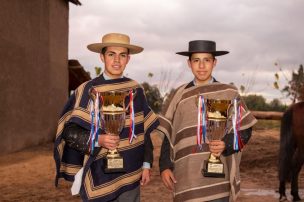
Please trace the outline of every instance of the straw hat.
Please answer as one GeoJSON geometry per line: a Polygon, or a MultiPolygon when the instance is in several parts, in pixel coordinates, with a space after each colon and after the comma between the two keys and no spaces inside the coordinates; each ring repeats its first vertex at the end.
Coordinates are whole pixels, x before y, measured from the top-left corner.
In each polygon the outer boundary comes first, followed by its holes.
{"type": "Polygon", "coordinates": [[[130,40],[129,36],[124,34],[118,33],[111,33],[104,35],[102,38],[101,43],[97,43],[89,44],[87,47],[89,50],[97,53],[101,53],[101,51],[104,47],[115,46],[128,48],[129,52],[129,54],[135,54],[139,53],[143,51],[143,48],[135,45],[130,44],[130,40]]]}

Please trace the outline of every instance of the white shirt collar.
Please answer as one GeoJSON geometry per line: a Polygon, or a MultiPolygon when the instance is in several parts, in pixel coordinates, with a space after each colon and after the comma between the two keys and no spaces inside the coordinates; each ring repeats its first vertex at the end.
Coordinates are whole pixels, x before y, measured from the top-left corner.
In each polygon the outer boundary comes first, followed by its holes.
{"type": "MultiPolygon", "coordinates": [[[[104,72],[103,71],[103,76],[105,80],[112,80],[112,78],[111,78],[104,72]]],[[[118,78],[123,78],[123,75],[120,77],[118,78]]]]}
{"type": "MultiPolygon", "coordinates": [[[[208,84],[212,84],[215,80],[214,77],[210,77],[212,78],[208,81],[208,84]]],[[[197,86],[196,81],[195,83],[195,78],[193,81],[194,86],[197,86]]]]}

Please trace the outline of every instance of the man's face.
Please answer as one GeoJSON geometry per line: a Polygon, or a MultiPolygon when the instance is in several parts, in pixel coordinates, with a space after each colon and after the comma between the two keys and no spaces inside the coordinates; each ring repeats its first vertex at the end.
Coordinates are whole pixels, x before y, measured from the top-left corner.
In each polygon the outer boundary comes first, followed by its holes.
{"type": "Polygon", "coordinates": [[[216,60],[213,56],[212,54],[206,53],[193,53],[190,60],[188,60],[188,65],[190,69],[191,67],[192,72],[195,77],[195,80],[197,84],[207,84],[211,78],[213,69],[214,68],[216,64],[216,60]]]}
{"type": "Polygon", "coordinates": [[[105,65],[105,72],[110,78],[114,79],[119,78],[121,77],[126,66],[129,61],[130,57],[128,53],[128,49],[123,47],[108,47],[107,46],[106,51],[104,54],[100,54],[101,59],[105,65]]]}

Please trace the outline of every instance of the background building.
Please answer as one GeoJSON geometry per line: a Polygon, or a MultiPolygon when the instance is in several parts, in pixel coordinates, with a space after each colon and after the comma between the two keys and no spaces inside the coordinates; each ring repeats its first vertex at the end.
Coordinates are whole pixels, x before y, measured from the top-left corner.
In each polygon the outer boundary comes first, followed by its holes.
{"type": "MultiPolygon", "coordinates": [[[[68,33],[69,1],[65,0],[32,0],[26,1],[18,0],[0,1],[0,4],[0,93],[0,155],[20,150],[26,147],[32,146],[47,142],[51,142],[55,136],[57,122],[64,104],[68,97],[68,33]]],[[[77,0],[70,0],[73,4],[80,5],[77,0]]]]}

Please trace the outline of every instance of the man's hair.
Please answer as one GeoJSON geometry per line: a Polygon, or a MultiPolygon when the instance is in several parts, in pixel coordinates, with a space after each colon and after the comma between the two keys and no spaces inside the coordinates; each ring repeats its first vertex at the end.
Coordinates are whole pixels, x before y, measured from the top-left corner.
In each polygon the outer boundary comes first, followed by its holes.
{"type": "MultiPolygon", "coordinates": [[[[191,53],[189,56],[189,60],[191,61],[191,58],[194,53],[191,53]]],[[[213,56],[213,59],[215,59],[215,57],[212,53],[211,55],[213,56]]]]}
{"type": "Polygon", "coordinates": [[[101,54],[104,55],[107,49],[107,47],[105,47],[101,49],[101,54]]]}
{"type": "MultiPolygon", "coordinates": [[[[104,55],[107,50],[107,47],[105,47],[101,49],[101,54],[104,55]]],[[[127,49],[127,54],[129,54],[129,49],[127,49]]]]}

